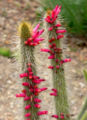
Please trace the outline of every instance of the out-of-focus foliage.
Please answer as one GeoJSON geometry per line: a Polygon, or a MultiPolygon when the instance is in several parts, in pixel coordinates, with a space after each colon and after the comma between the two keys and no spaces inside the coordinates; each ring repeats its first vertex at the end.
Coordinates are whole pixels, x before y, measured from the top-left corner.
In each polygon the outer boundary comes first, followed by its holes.
{"type": "MultiPolygon", "coordinates": [[[[61,13],[62,17],[64,20],[65,26],[67,26],[68,31],[77,35],[77,34],[82,35],[86,35],[87,31],[87,0],[38,0],[42,7],[43,11],[45,10],[45,11],[49,9],[53,9],[57,4],[62,5],[62,9],[61,13]]],[[[41,11],[40,13],[36,13],[40,16],[41,13],[42,15],[41,11]]]]}
{"type": "Polygon", "coordinates": [[[84,72],[84,76],[86,81],[87,81],[87,71],[86,70],[82,71],[84,72]]]}
{"type": "Polygon", "coordinates": [[[81,119],[79,120],[87,120],[87,110],[83,115],[81,119]]]}
{"type": "Polygon", "coordinates": [[[12,57],[12,53],[11,53],[10,49],[6,48],[0,48],[0,55],[7,57],[12,57]]]}

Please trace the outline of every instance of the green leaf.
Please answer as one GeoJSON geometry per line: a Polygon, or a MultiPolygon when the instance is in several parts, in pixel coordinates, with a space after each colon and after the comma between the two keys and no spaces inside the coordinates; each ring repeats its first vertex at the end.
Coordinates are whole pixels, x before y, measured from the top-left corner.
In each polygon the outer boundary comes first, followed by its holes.
{"type": "Polygon", "coordinates": [[[9,48],[0,48],[0,55],[7,57],[12,57],[12,54],[9,48]]]}

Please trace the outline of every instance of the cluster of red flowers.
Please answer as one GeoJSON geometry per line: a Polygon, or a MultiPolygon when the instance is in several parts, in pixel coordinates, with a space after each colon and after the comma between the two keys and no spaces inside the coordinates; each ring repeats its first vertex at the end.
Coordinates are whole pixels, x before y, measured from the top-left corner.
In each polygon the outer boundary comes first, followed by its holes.
{"type": "MultiPolygon", "coordinates": [[[[40,108],[40,107],[39,103],[42,102],[38,97],[38,94],[43,91],[47,90],[47,88],[46,87],[42,88],[39,88],[38,85],[39,84],[44,81],[45,81],[45,79],[41,79],[40,77],[34,75],[33,73],[31,64],[28,64],[27,72],[25,73],[20,74],[20,78],[23,78],[25,77],[30,80],[27,82],[23,82],[22,85],[25,86],[27,87],[25,88],[28,88],[29,91],[28,91],[25,89],[21,91],[23,92],[19,94],[16,94],[16,97],[23,97],[24,99],[24,101],[29,101],[30,103],[30,104],[29,104],[25,106],[25,110],[27,110],[31,109],[32,105],[31,107],[31,103],[32,102],[34,103],[34,107],[36,108],[40,108]],[[28,95],[29,94],[31,95],[28,95]]],[[[38,111],[37,113],[38,117],[40,115],[48,114],[48,111],[38,111]]],[[[30,120],[28,117],[32,116],[31,115],[30,111],[29,113],[27,113],[26,112],[25,117],[29,119],[26,120],[30,120]]]]}
{"type": "Polygon", "coordinates": [[[33,30],[31,37],[27,39],[29,40],[25,41],[25,44],[31,46],[35,46],[39,44],[41,40],[42,42],[44,39],[43,38],[39,38],[39,36],[45,31],[43,29],[39,30],[38,30],[40,26],[40,24],[37,24],[35,28],[33,30]]]}

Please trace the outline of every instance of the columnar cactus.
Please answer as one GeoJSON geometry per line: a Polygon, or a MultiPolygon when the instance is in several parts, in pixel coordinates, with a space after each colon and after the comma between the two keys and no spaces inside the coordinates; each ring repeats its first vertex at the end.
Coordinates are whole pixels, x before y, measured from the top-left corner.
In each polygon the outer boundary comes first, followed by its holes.
{"type": "Polygon", "coordinates": [[[43,30],[39,30],[38,32],[38,30],[40,26],[40,24],[39,24],[32,30],[31,24],[29,24],[25,22],[23,22],[20,26],[19,28],[21,41],[20,46],[21,44],[21,52],[22,72],[24,73],[20,74],[20,78],[23,78],[23,82],[22,84],[24,88],[20,94],[16,94],[16,97],[23,97],[24,99],[24,110],[25,115],[24,115],[27,120],[38,120],[38,116],[41,115],[46,114],[49,112],[47,111],[38,111],[38,110],[40,107],[39,103],[42,101],[39,99],[38,98],[38,94],[43,91],[47,89],[48,88],[38,88],[38,84],[39,84],[44,81],[46,80],[39,78],[41,77],[36,76],[36,71],[35,67],[33,51],[34,51],[34,46],[38,45],[41,40],[42,42],[43,38],[39,38],[39,36],[45,31],[43,30]]]}
{"type": "Polygon", "coordinates": [[[60,120],[65,119],[63,120],[67,120],[71,119],[69,117],[69,113],[68,109],[69,110],[67,98],[66,87],[64,75],[63,63],[65,63],[71,61],[71,59],[64,59],[63,61],[62,55],[62,51],[60,43],[60,39],[63,38],[62,32],[63,33],[67,31],[64,29],[60,29],[61,24],[59,22],[57,18],[58,18],[58,14],[59,14],[61,10],[61,6],[59,6],[57,5],[53,11],[48,11],[46,15],[45,16],[45,20],[44,24],[45,32],[46,37],[44,37],[48,40],[49,44],[49,49],[43,48],[40,50],[43,52],[48,52],[50,54],[48,58],[49,59],[51,59],[51,66],[48,66],[49,69],[52,69],[53,73],[53,78],[54,88],[50,94],[50,95],[55,96],[55,102],[56,110],[56,114],[51,116],[60,120]]]}

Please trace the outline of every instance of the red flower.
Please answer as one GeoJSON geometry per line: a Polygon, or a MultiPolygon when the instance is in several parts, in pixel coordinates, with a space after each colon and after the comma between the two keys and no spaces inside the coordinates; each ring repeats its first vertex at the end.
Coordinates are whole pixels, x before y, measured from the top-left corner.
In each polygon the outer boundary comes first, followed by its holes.
{"type": "Polygon", "coordinates": [[[36,98],[35,97],[34,102],[40,103],[42,101],[40,99],[36,98]]]}
{"type": "Polygon", "coordinates": [[[39,115],[43,115],[48,114],[48,111],[40,111],[36,114],[39,116],[39,115]]]}
{"type": "Polygon", "coordinates": [[[62,33],[66,32],[66,30],[57,30],[56,33],[62,33]]]}
{"type": "Polygon", "coordinates": [[[31,115],[31,113],[27,113],[26,112],[25,117],[30,117],[31,115]]]}
{"type": "Polygon", "coordinates": [[[57,18],[57,17],[61,10],[61,6],[59,6],[57,5],[53,10],[51,15],[46,17],[45,19],[46,21],[47,22],[51,24],[53,24],[57,18]]]}
{"type": "Polygon", "coordinates": [[[42,30],[38,30],[40,26],[40,24],[37,24],[37,25],[33,30],[32,36],[30,38],[29,37],[27,41],[25,41],[25,44],[31,46],[35,46],[39,44],[39,42],[45,40],[43,38],[39,38],[39,36],[44,32],[43,28],[42,30]]]}
{"type": "Polygon", "coordinates": [[[16,97],[25,97],[27,95],[24,93],[19,93],[21,94],[16,94],[16,97]]]}
{"type": "Polygon", "coordinates": [[[57,93],[55,91],[54,93],[50,93],[51,96],[57,96],[57,93]]]}
{"type": "Polygon", "coordinates": [[[37,108],[40,108],[40,105],[38,104],[33,105],[37,108]]]}
{"type": "Polygon", "coordinates": [[[51,116],[58,119],[60,117],[57,115],[53,115],[51,116]]]}
{"type": "Polygon", "coordinates": [[[26,105],[28,106],[25,106],[26,111],[27,110],[31,108],[31,105],[26,105]]]}
{"type": "Polygon", "coordinates": [[[48,66],[49,69],[53,69],[55,67],[53,66],[48,66]]]}

